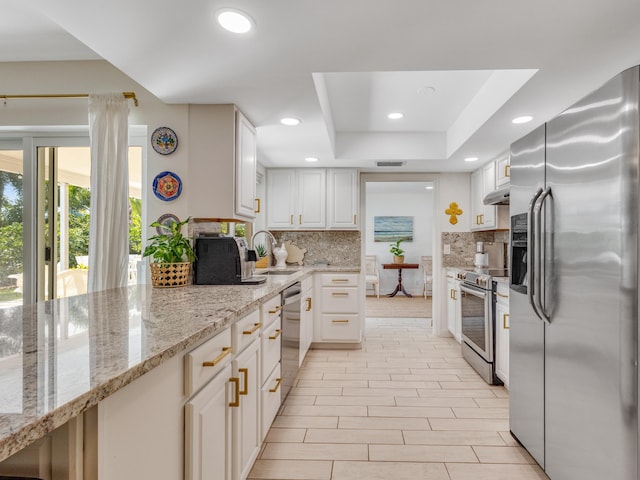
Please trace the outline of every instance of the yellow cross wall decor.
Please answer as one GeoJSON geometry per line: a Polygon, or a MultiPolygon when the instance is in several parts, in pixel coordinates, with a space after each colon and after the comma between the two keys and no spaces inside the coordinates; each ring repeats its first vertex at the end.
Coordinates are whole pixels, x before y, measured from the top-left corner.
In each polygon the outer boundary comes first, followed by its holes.
{"type": "Polygon", "coordinates": [[[456,202],[451,202],[448,209],[446,209],[444,213],[450,216],[449,221],[452,225],[454,225],[458,223],[457,215],[463,215],[463,211],[461,210],[456,202]]]}

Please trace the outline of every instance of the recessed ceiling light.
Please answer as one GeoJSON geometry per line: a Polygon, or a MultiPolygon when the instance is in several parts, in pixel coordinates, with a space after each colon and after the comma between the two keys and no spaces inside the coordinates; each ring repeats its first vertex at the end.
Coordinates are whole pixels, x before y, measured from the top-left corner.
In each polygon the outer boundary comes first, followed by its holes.
{"type": "Polygon", "coordinates": [[[398,112],[396,112],[388,114],[388,118],[394,120],[403,118],[404,115],[402,113],[398,112]]]}
{"type": "Polygon", "coordinates": [[[305,161],[310,162],[317,162],[318,160],[318,158],[314,157],[307,157],[306,156],[305,161]]]}
{"type": "Polygon", "coordinates": [[[280,122],[284,125],[291,126],[295,126],[300,124],[301,122],[300,120],[294,117],[285,117],[280,120],[280,122]]]}
{"type": "Polygon", "coordinates": [[[435,87],[431,86],[422,86],[417,89],[417,94],[420,95],[426,95],[435,93],[435,87]]]}
{"type": "Polygon", "coordinates": [[[463,160],[466,162],[474,162],[478,160],[478,157],[468,157],[463,160]]]}
{"type": "Polygon", "coordinates": [[[251,17],[242,11],[234,9],[225,9],[217,11],[216,16],[217,22],[225,29],[233,33],[242,34],[247,33],[253,29],[254,23],[251,17]]]}
{"type": "Polygon", "coordinates": [[[532,116],[526,115],[525,116],[521,116],[517,117],[512,120],[512,123],[517,124],[522,124],[530,122],[533,118],[532,116]]]}
{"type": "Polygon", "coordinates": [[[432,190],[433,188],[433,186],[432,185],[429,185],[425,186],[425,189],[428,190],[432,190]]]}

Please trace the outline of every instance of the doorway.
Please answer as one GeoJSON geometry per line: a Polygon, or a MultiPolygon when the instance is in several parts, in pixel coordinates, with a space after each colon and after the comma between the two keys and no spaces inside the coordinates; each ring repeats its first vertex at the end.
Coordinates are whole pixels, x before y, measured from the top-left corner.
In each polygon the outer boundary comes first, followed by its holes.
{"type": "Polygon", "coordinates": [[[379,299],[372,285],[365,289],[365,311],[367,317],[400,317],[425,318],[429,325],[439,310],[437,306],[438,298],[434,293],[433,255],[438,249],[439,228],[434,219],[435,215],[437,188],[437,175],[421,174],[371,174],[361,173],[362,256],[361,263],[364,267],[367,263],[366,256],[375,257],[379,283],[379,299]],[[397,237],[403,241],[399,244],[403,251],[405,267],[400,269],[394,264],[393,254],[389,250],[397,237]],[[399,289],[394,297],[388,296],[399,289]]]}

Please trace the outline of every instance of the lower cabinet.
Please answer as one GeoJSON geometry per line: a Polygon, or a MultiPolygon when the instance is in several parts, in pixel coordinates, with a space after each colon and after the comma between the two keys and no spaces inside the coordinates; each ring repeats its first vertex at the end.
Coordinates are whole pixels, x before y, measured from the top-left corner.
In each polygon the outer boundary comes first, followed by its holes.
{"type": "Polygon", "coordinates": [[[360,281],[360,274],[354,273],[325,273],[317,275],[314,281],[316,304],[313,341],[320,343],[360,343],[362,339],[364,323],[363,318],[362,300],[364,296],[362,289],[363,282],[360,281]]]}
{"type": "Polygon", "coordinates": [[[239,378],[239,406],[232,410],[233,476],[233,480],[241,480],[246,479],[253,464],[258,455],[261,444],[260,399],[260,340],[256,340],[232,360],[232,373],[235,378],[239,378]]]}
{"type": "Polygon", "coordinates": [[[503,381],[505,387],[509,388],[509,286],[505,283],[498,283],[496,292],[495,319],[496,336],[495,367],[498,378],[503,381]]]}
{"type": "Polygon", "coordinates": [[[461,292],[459,286],[459,280],[456,278],[457,270],[451,269],[446,269],[447,303],[447,323],[448,329],[457,342],[461,343],[461,304],[460,300],[461,292]]]}
{"type": "Polygon", "coordinates": [[[227,365],[222,371],[185,405],[185,480],[232,480],[232,408],[238,408],[239,392],[228,386],[239,385],[239,379],[229,382],[232,375],[231,365],[227,365]]]}

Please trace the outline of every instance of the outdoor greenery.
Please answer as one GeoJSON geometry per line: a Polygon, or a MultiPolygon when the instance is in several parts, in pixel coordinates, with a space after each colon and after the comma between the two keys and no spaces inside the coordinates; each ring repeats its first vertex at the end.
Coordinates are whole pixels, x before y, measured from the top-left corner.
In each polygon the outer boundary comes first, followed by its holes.
{"type": "MultiPolygon", "coordinates": [[[[23,272],[23,198],[22,175],[8,172],[0,171],[0,287],[13,285],[15,281],[7,276],[23,272]]],[[[77,264],[76,256],[88,256],[89,244],[90,193],[89,189],[69,184],[69,256],[68,263],[70,268],[87,268],[77,264]]],[[[129,209],[130,224],[129,233],[129,254],[140,254],[142,230],[141,223],[141,199],[129,198],[129,209]]]]}

